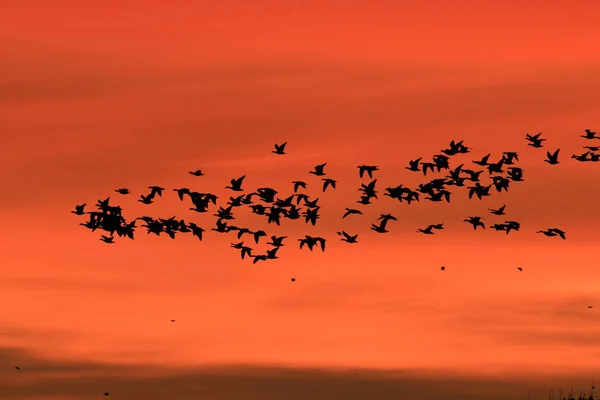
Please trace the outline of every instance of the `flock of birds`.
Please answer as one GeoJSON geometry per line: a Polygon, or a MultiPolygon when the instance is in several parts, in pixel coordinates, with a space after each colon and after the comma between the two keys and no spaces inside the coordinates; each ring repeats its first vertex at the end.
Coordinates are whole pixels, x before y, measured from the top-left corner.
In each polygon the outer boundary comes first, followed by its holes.
{"type": "MultiPolygon", "coordinates": [[[[507,191],[512,183],[524,182],[523,169],[515,165],[519,160],[518,153],[513,151],[504,152],[497,161],[490,161],[491,153],[471,162],[481,169],[470,169],[461,164],[454,167],[449,166],[453,155],[469,153],[471,149],[459,141],[452,140],[447,148],[443,149],[429,161],[424,161],[422,157],[409,161],[406,170],[426,175],[445,171],[446,175],[420,184],[412,189],[401,184],[385,188],[384,195],[403,203],[419,202],[421,198],[434,202],[450,202],[453,194],[449,187],[466,188],[470,199],[490,196],[493,188],[498,192],[507,191]],[[487,169],[491,182],[482,185],[481,175],[487,169]]],[[[263,230],[258,230],[232,225],[230,221],[235,220],[234,209],[244,206],[249,207],[254,214],[265,217],[268,223],[280,226],[282,219],[294,220],[301,219],[314,226],[320,217],[319,199],[311,197],[303,192],[308,186],[306,181],[292,181],[293,193],[280,197],[278,191],[270,187],[261,187],[251,192],[245,192],[243,186],[245,175],[234,179],[225,188],[240,195],[231,196],[225,207],[218,205],[218,196],[212,193],[194,191],[188,188],[173,188],[182,202],[188,197],[192,207],[188,209],[198,213],[208,213],[211,205],[219,207],[213,215],[217,217],[216,225],[210,229],[219,233],[234,233],[239,241],[247,234],[258,244],[261,238],[270,236],[263,230]]],[[[148,234],[166,235],[173,239],[180,233],[190,233],[202,241],[205,229],[195,223],[172,217],[167,219],[142,216],[128,222],[123,216],[121,207],[110,205],[110,197],[97,202],[95,211],[85,211],[86,204],[77,205],[72,213],[90,216],[87,222],[79,224],[93,231],[100,230],[105,232],[99,239],[108,244],[114,244],[115,235],[134,239],[137,221],[141,221],[148,234]]],[[[271,235],[267,244],[272,247],[264,253],[258,253],[242,241],[231,243],[231,247],[239,251],[242,259],[249,258],[255,263],[278,258],[277,253],[288,237],[271,235]]],[[[379,169],[377,165],[358,165],[358,172],[361,179],[367,175],[372,181],[363,184],[357,189],[362,193],[357,203],[361,206],[371,205],[373,199],[378,199],[377,180],[372,177],[379,169]]],[[[307,173],[322,178],[321,192],[336,189],[337,181],[328,176],[325,171],[327,164],[322,163],[307,173]]],[[[316,248],[325,251],[327,239],[319,236],[306,235],[298,239],[300,249],[306,248],[311,251],[316,248]]],[[[578,162],[600,162],[600,146],[585,145],[586,152],[570,156],[578,162]]],[[[371,224],[371,230],[381,234],[388,233],[389,221],[398,221],[394,215],[387,213],[371,224]]],[[[162,197],[165,188],[158,186],[149,186],[150,193],[140,195],[138,202],[147,205],[153,204],[157,197],[162,197]]],[[[519,221],[505,220],[504,222],[491,224],[489,228],[508,234],[521,228],[519,221]]],[[[536,232],[545,236],[566,239],[566,232],[556,227],[549,227],[536,232]]],[[[483,216],[470,216],[463,220],[475,229],[486,229],[483,216]]],[[[528,145],[534,148],[543,148],[544,138],[538,133],[534,135],[526,134],[528,145]]],[[[436,223],[417,229],[418,233],[429,235],[444,229],[444,223],[436,223]]],[[[352,244],[358,243],[358,234],[350,234],[342,230],[337,232],[341,241],[352,244]]],[[[545,162],[551,165],[559,164],[560,149],[547,152],[545,162]]],[[[582,137],[589,142],[600,139],[597,133],[587,129],[582,137]]],[[[360,208],[346,208],[342,218],[363,214],[360,208]]],[[[286,143],[276,144],[272,153],[280,156],[286,154],[286,143]]],[[[488,209],[494,216],[505,216],[506,204],[496,209],[488,209]]],[[[188,172],[195,177],[205,176],[201,169],[188,172]]],[[[116,192],[122,195],[130,195],[130,189],[118,188],[116,192]]]]}
{"type": "MultiPolygon", "coordinates": [[[[460,154],[470,153],[470,149],[461,142],[452,140],[447,148],[434,155],[430,161],[423,161],[423,157],[408,161],[407,170],[427,176],[428,172],[437,173],[445,171],[446,175],[420,184],[414,190],[401,184],[385,188],[384,195],[403,203],[419,202],[421,198],[434,202],[450,202],[453,193],[449,191],[450,186],[467,188],[469,199],[490,196],[493,188],[498,192],[507,191],[512,183],[523,182],[523,169],[515,165],[519,160],[518,152],[503,152],[499,160],[492,162],[490,153],[471,163],[482,168],[476,170],[465,168],[463,163],[455,167],[450,166],[451,157],[460,154]],[[491,183],[484,185],[481,180],[481,174],[487,169],[491,183]]],[[[210,229],[223,234],[234,233],[239,241],[246,235],[251,236],[257,245],[262,237],[269,238],[265,231],[231,225],[230,221],[235,219],[233,209],[247,205],[253,213],[265,217],[268,223],[279,226],[282,219],[296,220],[301,219],[314,226],[320,217],[318,200],[299,190],[307,190],[307,181],[293,181],[293,193],[279,198],[278,191],[269,187],[258,188],[254,191],[230,197],[226,207],[220,206],[213,215],[217,217],[216,225],[210,229]]],[[[123,217],[121,206],[111,205],[109,197],[96,203],[96,211],[85,211],[86,203],[77,205],[72,213],[80,216],[88,215],[89,219],[81,225],[93,231],[103,231],[100,240],[108,244],[114,244],[115,235],[133,240],[137,222],[141,220],[148,234],[166,235],[173,239],[180,233],[191,233],[202,242],[205,229],[195,223],[172,217],[167,219],[144,216],[128,221],[123,217]]],[[[255,254],[254,250],[242,241],[231,243],[231,247],[240,251],[241,259],[250,258],[254,263],[278,258],[277,253],[288,237],[271,235],[266,244],[272,247],[263,254],[255,254]]],[[[189,209],[198,213],[208,213],[211,206],[218,206],[218,196],[212,193],[194,191],[188,188],[173,188],[180,200],[188,198],[193,206],[189,209]]],[[[360,179],[367,175],[372,181],[363,184],[357,189],[362,193],[357,203],[362,206],[371,205],[373,199],[378,200],[377,181],[372,175],[380,169],[375,165],[358,165],[360,179]]],[[[570,156],[578,162],[600,162],[600,146],[584,145],[585,153],[570,156]]],[[[322,237],[306,235],[298,240],[300,249],[306,248],[311,251],[317,247],[325,251],[327,240],[322,237]]],[[[322,191],[335,190],[337,181],[327,176],[324,169],[328,164],[322,163],[308,173],[322,178],[322,191]]],[[[390,221],[398,221],[394,215],[385,213],[371,224],[371,230],[381,234],[388,233],[387,227],[390,221]]],[[[157,197],[162,197],[165,188],[158,186],[149,186],[150,193],[140,195],[139,202],[145,205],[153,204],[157,197]]],[[[518,221],[507,220],[489,225],[493,230],[508,233],[520,230],[521,225],[518,221]]],[[[545,140],[540,133],[534,135],[526,134],[527,145],[535,148],[543,148],[545,140]]],[[[463,220],[475,229],[486,229],[483,216],[470,216],[463,220]]],[[[566,233],[558,228],[539,229],[537,233],[566,240],[566,233]]],[[[241,176],[224,187],[236,193],[245,192],[243,185],[245,176],[241,176]]],[[[417,229],[418,233],[429,235],[445,228],[442,222],[417,229]]],[[[559,164],[560,149],[546,152],[545,162],[551,165],[559,164]]],[[[351,244],[358,243],[358,235],[339,230],[340,240],[351,244]]],[[[363,214],[360,208],[346,208],[341,218],[363,214]]],[[[597,133],[587,129],[581,137],[589,141],[600,140],[597,133]]],[[[274,155],[285,155],[286,143],[275,144],[274,155]]],[[[506,204],[496,209],[488,209],[494,216],[505,216],[506,204]]],[[[130,195],[130,189],[119,188],[114,191],[122,195],[130,195]]],[[[195,177],[205,176],[201,169],[188,172],[195,177]]]]}

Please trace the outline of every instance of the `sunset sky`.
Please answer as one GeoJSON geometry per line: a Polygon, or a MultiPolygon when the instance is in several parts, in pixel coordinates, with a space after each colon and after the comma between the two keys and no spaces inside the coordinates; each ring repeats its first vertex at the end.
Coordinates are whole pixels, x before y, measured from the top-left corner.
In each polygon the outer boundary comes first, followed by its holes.
{"type": "Polygon", "coordinates": [[[393,1],[262,0],[246,1],[76,1],[10,0],[0,4],[0,163],[2,190],[0,201],[0,400],[65,400],[102,398],[105,391],[115,399],[412,399],[425,392],[435,399],[504,399],[547,398],[549,387],[587,391],[593,379],[600,382],[600,212],[600,163],[579,163],[569,157],[593,142],[579,138],[586,128],[600,132],[600,4],[592,0],[554,1],[397,0],[393,1]],[[291,195],[293,180],[307,180],[309,195],[320,198],[322,216],[316,226],[284,219],[280,228],[242,210],[234,224],[289,236],[277,259],[254,265],[228,246],[236,237],[212,232],[215,217],[190,212],[171,189],[184,186],[219,195],[224,202],[232,193],[223,187],[242,174],[247,192],[266,185],[291,195]],[[413,188],[425,181],[422,174],[404,170],[408,160],[436,155],[453,139],[463,141],[473,152],[452,158],[453,167],[491,153],[494,161],[505,151],[518,151],[525,182],[512,184],[508,192],[470,201],[465,191],[454,188],[452,202],[400,204],[383,195],[385,187],[402,184],[413,188]],[[70,213],[76,204],[94,204],[108,195],[129,220],[142,215],[185,218],[207,229],[203,243],[187,234],[172,240],[137,231],[135,241],[118,238],[109,246],[78,224],[86,219],[70,213]],[[360,215],[341,220],[344,208],[358,206],[359,164],[377,164],[379,198],[360,215]],[[520,232],[475,231],[462,220],[471,215],[484,215],[486,224],[514,220],[523,224],[520,232]],[[299,250],[296,239],[307,234],[327,237],[327,252],[299,250]],[[325,161],[327,174],[338,181],[338,189],[321,193],[321,180],[307,172],[325,161]],[[379,214],[390,212],[398,218],[384,236],[368,229],[379,214]],[[153,206],[136,202],[149,184],[168,188],[153,206]],[[542,150],[528,147],[524,134],[541,132],[547,140],[542,150]],[[534,233],[553,226],[567,231],[567,241],[534,233]],[[447,229],[432,235],[418,235],[414,230],[442,221],[447,229]],[[359,234],[358,244],[344,244],[335,233],[340,230],[359,234]],[[561,149],[559,165],[543,163],[546,150],[561,149]],[[287,156],[272,155],[273,144],[288,141],[287,156]],[[505,204],[507,218],[491,216],[487,210],[505,204]],[[127,186],[133,193],[124,197],[113,190],[127,186]],[[186,172],[200,168],[207,175],[195,178],[186,172]]]}

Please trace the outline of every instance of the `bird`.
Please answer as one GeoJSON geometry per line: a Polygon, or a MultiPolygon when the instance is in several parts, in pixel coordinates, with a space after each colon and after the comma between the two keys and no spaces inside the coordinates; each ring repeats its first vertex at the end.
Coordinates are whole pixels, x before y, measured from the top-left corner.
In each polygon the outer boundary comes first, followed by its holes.
{"type": "Polygon", "coordinates": [[[158,195],[160,197],[162,197],[162,191],[166,189],[165,188],[158,186],[150,186],[148,187],[151,191],[148,197],[155,197],[155,195],[158,195]]]}
{"type": "Polygon", "coordinates": [[[600,146],[584,146],[583,148],[587,149],[594,152],[599,151],[600,151],[600,146]]]}
{"type": "Polygon", "coordinates": [[[487,166],[488,164],[489,156],[490,158],[491,154],[488,154],[485,156],[480,160],[472,160],[472,164],[473,163],[480,166],[487,166]]]}
{"type": "Polygon", "coordinates": [[[271,242],[267,242],[266,244],[276,247],[279,247],[284,246],[283,241],[288,236],[283,236],[279,237],[275,236],[271,236],[271,242]]]}
{"type": "Polygon", "coordinates": [[[75,210],[70,212],[76,215],[83,215],[85,214],[84,209],[86,205],[86,203],[83,203],[83,204],[75,206],[75,210]]]}
{"type": "Polygon", "coordinates": [[[492,214],[497,215],[505,215],[505,211],[506,205],[504,205],[497,209],[492,209],[490,208],[488,209],[492,214]]]}
{"type": "Polygon", "coordinates": [[[582,138],[589,139],[600,139],[600,136],[597,135],[597,133],[592,131],[588,129],[585,129],[586,134],[585,135],[581,135],[582,138]]]}
{"type": "Polygon", "coordinates": [[[153,202],[153,196],[149,195],[148,196],[140,195],[140,199],[138,199],[138,202],[140,202],[144,204],[152,204],[153,202]]]}
{"type": "Polygon", "coordinates": [[[417,159],[409,161],[409,166],[408,166],[404,168],[410,171],[418,172],[420,171],[419,164],[422,159],[422,157],[417,158],[417,159]]]}
{"type": "Polygon", "coordinates": [[[286,154],[284,151],[287,144],[287,142],[285,142],[280,145],[276,144],[274,145],[275,149],[276,150],[272,150],[272,153],[280,155],[282,155],[286,154]]]}
{"type": "Polygon", "coordinates": [[[372,174],[373,172],[378,170],[378,166],[374,166],[363,165],[356,167],[359,168],[359,177],[362,178],[363,178],[365,171],[372,180],[372,174]]]}
{"type": "Polygon", "coordinates": [[[589,161],[590,160],[586,157],[590,154],[590,151],[588,151],[580,155],[576,155],[574,154],[570,157],[578,161],[583,162],[589,161]]]}
{"type": "Polygon", "coordinates": [[[516,268],[520,271],[523,271],[522,267],[518,267],[516,268]]]}
{"type": "Polygon", "coordinates": [[[346,212],[344,214],[342,218],[346,218],[348,216],[352,214],[363,214],[362,211],[355,209],[349,208],[345,208],[346,212]]]}
{"type": "Polygon", "coordinates": [[[329,178],[323,178],[322,180],[324,181],[322,190],[323,190],[324,193],[329,185],[330,186],[334,189],[336,188],[336,185],[337,181],[329,178]]]}
{"type": "Polygon", "coordinates": [[[550,237],[554,236],[558,236],[562,238],[564,240],[566,240],[566,233],[563,231],[557,228],[549,228],[546,230],[539,230],[535,233],[540,233],[550,237]]]}
{"type": "Polygon", "coordinates": [[[434,234],[433,229],[444,229],[443,226],[443,224],[430,224],[432,225],[428,225],[425,229],[417,229],[417,233],[430,234],[434,234]]]}
{"type": "Polygon", "coordinates": [[[542,133],[541,132],[535,135],[526,134],[526,140],[529,141],[528,145],[535,148],[539,148],[543,147],[541,143],[547,139],[540,138],[540,137],[542,133]]]}
{"type": "Polygon", "coordinates": [[[240,177],[241,178],[231,180],[231,186],[226,186],[224,187],[235,191],[243,191],[243,189],[241,188],[243,180],[245,179],[245,175],[244,175],[240,177]]]}
{"type": "Polygon", "coordinates": [[[358,234],[351,236],[353,235],[350,235],[344,231],[340,231],[342,232],[337,232],[338,235],[343,236],[340,240],[349,243],[357,243],[357,240],[358,234]]]}
{"type": "Polygon", "coordinates": [[[295,278],[291,278],[291,282],[295,282],[295,278]]]}
{"type": "Polygon", "coordinates": [[[202,171],[199,169],[195,171],[189,171],[189,174],[195,176],[202,176],[204,175],[202,171]]]}
{"type": "MultiPolygon", "coordinates": [[[[15,366],[16,371],[17,370],[18,370],[22,369],[18,366],[15,366]]],[[[590,308],[591,308],[591,307],[590,306],[590,308]]]]}
{"type": "Polygon", "coordinates": [[[306,189],[306,182],[300,181],[293,181],[294,187],[293,189],[294,191],[295,194],[301,186],[304,189],[306,189]]]}
{"type": "Polygon", "coordinates": [[[502,159],[504,163],[505,164],[510,165],[514,164],[514,161],[513,160],[519,161],[518,154],[518,153],[513,151],[509,151],[507,152],[503,152],[502,159]]]}
{"type": "Polygon", "coordinates": [[[98,239],[104,242],[109,244],[113,244],[114,242],[114,237],[108,237],[104,235],[101,235],[101,237],[102,238],[98,239]]]}
{"type": "Polygon", "coordinates": [[[325,176],[324,169],[327,164],[328,163],[323,163],[325,164],[322,164],[315,166],[313,171],[309,171],[310,174],[313,174],[317,176],[325,176]]]}
{"type": "Polygon", "coordinates": [[[115,192],[117,192],[117,193],[125,195],[130,193],[130,190],[126,188],[118,188],[120,189],[116,189],[115,192]]]}
{"type": "Polygon", "coordinates": [[[441,266],[440,268],[443,272],[445,270],[445,266],[441,266]]]}
{"type": "Polygon", "coordinates": [[[372,224],[371,229],[372,230],[379,233],[387,233],[390,231],[386,230],[386,226],[388,221],[388,219],[382,219],[379,224],[379,225],[372,224]]]}
{"type": "Polygon", "coordinates": [[[481,226],[484,230],[485,228],[484,222],[480,221],[484,218],[477,216],[470,216],[469,218],[464,220],[464,222],[468,222],[468,223],[472,224],[474,230],[476,230],[478,226],[481,226]]]}
{"type": "Polygon", "coordinates": [[[543,161],[546,162],[551,165],[555,165],[559,163],[558,158],[558,154],[559,156],[560,149],[558,149],[553,153],[547,152],[547,159],[543,161]]]}

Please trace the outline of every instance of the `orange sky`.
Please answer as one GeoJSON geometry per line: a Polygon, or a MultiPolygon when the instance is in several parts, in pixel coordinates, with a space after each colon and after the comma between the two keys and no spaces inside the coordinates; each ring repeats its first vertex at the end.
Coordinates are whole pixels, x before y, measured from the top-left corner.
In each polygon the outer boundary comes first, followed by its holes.
{"type": "MultiPolygon", "coordinates": [[[[0,133],[2,182],[0,276],[0,398],[5,399],[72,399],[110,390],[115,397],[155,399],[174,382],[161,382],[149,393],[136,392],[155,366],[174,369],[221,391],[223,384],[198,379],[197,370],[215,364],[311,368],[351,368],[414,371],[406,386],[417,392],[420,378],[440,396],[470,391],[455,374],[479,380],[482,374],[514,383],[522,370],[536,377],[562,370],[562,378],[540,378],[508,391],[509,383],[495,387],[521,399],[530,388],[545,396],[550,385],[586,384],[600,371],[600,308],[598,259],[600,164],[574,162],[568,155],[582,152],[584,128],[600,131],[600,57],[594,49],[600,41],[600,7],[595,1],[489,3],[474,1],[200,1],[90,2],[26,0],[0,5],[0,133]],[[80,225],[81,219],[69,213],[74,205],[110,196],[129,219],[141,215],[189,218],[209,230],[215,218],[188,212],[170,189],[185,186],[230,197],[224,186],[245,173],[247,190],[269,185],[287,194],[294,179],[307,179],[310,194],[321,198],[322,216],[316,227],[285,220],[278,230],[246,212],[238,223],[290,236],[277,261],[251,265],[228,247],[233,238],[209,232],[201,244],[189,235],[174,241],[138,232],[138,238],[108,246],[80,225]],[[489,153],[497,159],[503,151],[518,151],[527,181],[479,202],[458,191],[451,203],[398,204],[381,195],[384,188],[402,183],[414,188],[423,178],[404,169],[408,160],[437,153],[452,139],[464,140],[473,153],[456,157],[465,163],[489,153]],[[380,198],[362,216],[340,220],[343,209],[358,200],[358,164],[378,164],[380,198]],[[507,203],[507,218],[522,222],[523,230],[507,236],[491,231],[475,232],[461,220],[507,203]],[[562,163],[553,167],[543,162],[545,150],[526,147],[525,132],[545,132],[547,150],[561,148],[562,163]],[[294,239],[308,233],[329,238],[326,253],[299,251],[294,239]],[[338,180],[338,190],[319,194],[320,180],[306,173],[325,161],[327,174],[338,180]],[[149,207],[135,201],[149,184],[168,187],[165,197],[149,207]],[[370,223],[383,211],[399,217],[386,236],[369,231],[370,223]],[[105,367],[119,364],[143,378],[119,382],[106,378],[105,367]],[[447,230],[431,236],[417,235],[414,229],[443,221],[447,230]],[[566,230],[568,241],[534,234],[552,225],[566,230]],[[336,230],[359,234],[359,244],[350,246],[337,240],[336,230]],[[288,156],[271,155],[273,143],[288,141],[288,156]],[[134,195],[122,197],[112,191],[119,187],[130,187],[134,195]],[[193,178],[186,171],[201,168],[207,175],[193,178]],[[74,369],[79,372],[64,380],[57,375],[74,369]]],[[[360,390],[344,375],[338,392],[391,394],[391,383],[372,382],[360,390]]],[[[256,381],[254,395],[272,399],[282,395],[252,373],[243,372],[256,381]]],[[[327,395],[319,380],[331,372],[322,371],[309,380],[316,399],[327,395]]],[[[173,399],[198,399],[196,389],[178,392],[173,399]]],[[[210,398],[234,399],[239,393],[217,395],[210,398]]],[[[223,383],[233,375],[220,371],[223,383]]],[[[263,372],[274,380],[279,372],[263,372]]]]}

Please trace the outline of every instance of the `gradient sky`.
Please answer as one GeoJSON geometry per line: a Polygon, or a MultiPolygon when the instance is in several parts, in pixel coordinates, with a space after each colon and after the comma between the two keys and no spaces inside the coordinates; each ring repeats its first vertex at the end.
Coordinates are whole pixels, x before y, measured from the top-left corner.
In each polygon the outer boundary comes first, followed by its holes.
{"type": "Polygon", "coordinates": [[[444,1],[115,1],[93,2],[22,0],[0,5],[0,166],[2,183],[0,244],[0,396],[3,400],[95,398],[107,390],[117,399],[238,399],[273,399],[305,389],[314,398],[385,398],[428,390],[434,398],[464,394],[525,398],[528,390],[546,397],[550,386],[586,385],[600,374],[599,222],[600,165],[569,160],[568,155],[582,152],[584,128],[600,131],[600,29],[600,5],[595,1],[518,2],[444,1]],[[277,261],[251,265],[228,247],[232,238],[209,232],[202,243],[187,235],[175,241],[138,232],[138,239],[109,246],[79,225],[82,220],[68,212],[76,205],[110,196],[128,218],[146,214],[166,218],[176,215],[210,228],[215,218],[187,211],[170,189],[185,186],[230,197],[224,186],[246,173],[245,188],[272,186],[287,194],[294,179],[306,179],[322,203],[322,218],[315,227],[286,220],[278,230],[246,212],[238,223],[291,237],[277,261]],[[459,162],[517,150],[527,181],[479,202],[458,191],[451,204],[423,202],[408,206],[384,198],[370,206],[362,217],[339,220],[343,209],[358,200],[358,164],[379,164],[379,190],[402,183],[414,187],[423,177],[403,170],[408,160],[438,153],[454,138],[474,149],[459,162]],[[509,234],[474,231],[461,220],[507,203],[507,218],[522,222],[522,231],[509,234]],[[561,148],[562,163],[553,167],[543,162],[545,150],[526,147],[525,132],[544,132],[548,149],[561,148]],[[329,238],[327,253],[301,251],[291,242],[308,232],[329,238]],[[325,162],[328,174],[339,181],[337,191],[319,194],[320,179],[307,175],[314,165],[325,162]],[[399,217],[386,236],[369,231],[370,222],[384,211],[399,217]],[[149,184],[168,187],[165,197],[148,207],[135,201],[149,184]],[[447,230],[431,236],[417,235],[414,229],[443,221],[447,230]],[[568,241],[534,234],[552,225],[566,230],[568,241]],[[334,233],[340,229],[359,234],[359,245],[345,246],[334,233]],[[270,154],[274,142],[288,141],[287,156],[270,154]],[[112,190],[125,186],[134,194],[124,198],[112,190]],[[186,172],[199,167],[207,174],[197,179],[186,172]],[[403,371],[393,380],[388,371],[403,371]]]}

